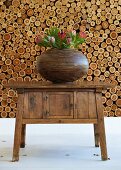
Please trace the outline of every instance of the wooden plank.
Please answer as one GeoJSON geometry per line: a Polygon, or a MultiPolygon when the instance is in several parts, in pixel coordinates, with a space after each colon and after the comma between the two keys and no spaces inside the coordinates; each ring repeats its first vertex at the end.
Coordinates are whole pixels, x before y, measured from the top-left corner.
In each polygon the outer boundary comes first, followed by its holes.
{"type": "Polygon", "coordinates": [[[107,160],[108,158],[107,154],[106,139],[105,133],[104,120],[103,112],[102,99],[102,94],[100,93],[96,93],[96,103],[97,107],[98,121],[97,119],[98,123],[98,130],[100,141],[101,152],[102,160],[107,160]]]}
{"type": "Polygon", "coordinates": [[[43,112],[43,107],[42,102],[43,104],[42,99],[42,92],[37,92],[39,93],[35,92],[27,92],[23,95],[25,95],[24,100],[24,113],[23,117],[26,118],[42,118],[43,114],[42,116],[43,112]]]}
{"type": "Polygon", "coordinates": [[[89,92],[89,118],[97,118],[96,109],[96,104],[95,93],[93,92],[89,92]]]}
{"type": "Polygon", "coordinates": [[[13,161],[18,161],[19,159],[19,153],[21,138],[22,124],[23,105],[23,100],[24,102],[23,98],[23,94],[19,94],[18,99],[17,109],[16,120],[15,128],[14,139],[13,154],[12,162],[13,161]]]}
{"type": "Polygon", "coordinates": [[[100,88],[105,89],[110,88],[115,86],[110,83],[98,82],[92,82],[84,81],[82,82],[73,82],[69,84],[70,83],[64,84],[54,84],[46,82],[23,82],[19,83],[21,82],[15,82],[14,84],[14,82],[3,85],[7,88],[20,89],[24,88],[24,89],[28,88],[27,89],[35,88],[42,89],[48,89],[46,88],[52,89],[56,89],[60,88],[64,89],[66,88],[70,89],[74,88],[75,89],[80,88],[78,89],[82,88],[86,89],[87,88],[91,89],[92,88],[100,88]]]}
{"type": "Polygon", "coordinates": [[[76,104],[77,108],[77,117],[80,118],[86,118],[84,119],[89,118],[89,101],[88,94],[89,96],[88,92],[77,92],[77,106],[76,104]]]}
{"type": "Polygon", "coordinates": [[[21,136],[21,140],[20,147],[23,148],[25,147],[25,143],[26,131],[26,124],[22,124],[21,136]]]}
{"type": "Polygon", "coordinates": [[[23,118],[30,118],[30,115],[28,109],[28,104],[29,106],[28,101],[29,103],[28,97],[28,93],[24,93],[24,111],[23,118]]]}
{"type": "Polygon", "coordinates": [[[46,107],[47,106],[46,110],[47,114],[46,117],[49,118],[73,118],[74,109],[73,98],[73,92],[47,92],[46,94],[47,98],[46,103],[47,103],[46,107]]]}
{"type": "Polygon", "coordinates": [[[99,135],[98,128],[98,124],[94,124],[94,135],[95,143],[95,147],[99,147],[99,135]]]}
{"type": "Polygon", "coordinates": [[[78,92],[74,91],[74,119],[77,119],[77,93],[78,92]]]}
{"type": "Polygon", "coordinates": [[[63,123],[71,124],[69,123],[74,124],[79,124],[77,123],[81,124],[80,123],[84,124],[97,123],[97,119],[23,119],[22,122],[24,124],[49,124],[60,123],[64,124],[63,123]]]}

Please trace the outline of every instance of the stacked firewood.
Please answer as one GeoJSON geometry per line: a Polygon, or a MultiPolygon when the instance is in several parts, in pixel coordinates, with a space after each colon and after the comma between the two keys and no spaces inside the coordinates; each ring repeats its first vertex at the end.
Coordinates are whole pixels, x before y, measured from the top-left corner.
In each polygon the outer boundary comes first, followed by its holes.
{"type": "Polygon", "coordinates": [[[31,82],[39,81],[43,81],[43,79],[36,71],[36,59],[41,53],[45,51],[45,48],[41,47],[41,49],[35,42],[35,36],[39,33],[43,34],[48,28],[52,26],[56,26],[62,29],[67,30],[74,29],[78,32],[81,30],[86,31],[87,35],[86,42],[78,47],[87,57],[89,62],[89,68],[87,76],[83,78],[88,81],[100,81],[109,82],[115,85],[115,88],[111,89],[107,91],[103,91],[103,95],[102,99],[104,106],[104,114],[107,116],[121,116],[121,0],[1,0],[0,3],[0,117],[15,117],[16,111],[17,100],[17,96],[16,92],[11,89],[5,89],[4,86],[6,83],[16,81],[33,81],[31,82]]]}

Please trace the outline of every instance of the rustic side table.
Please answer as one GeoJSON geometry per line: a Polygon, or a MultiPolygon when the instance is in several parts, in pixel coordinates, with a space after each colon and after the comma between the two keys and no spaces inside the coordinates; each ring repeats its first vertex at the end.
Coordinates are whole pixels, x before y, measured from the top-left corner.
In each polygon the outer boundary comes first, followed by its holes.
{"type": "Polygon", "coordinates": [[[14,137],[13,156],[13,161],[19,161],[19,153],[20,147],[25,147],[25,140],[26,124],[38,124],[45,123],[43,124],[62,123],[71,123],[75,124],[86,123],[90,123],[94,124],[95,147],[100,145],[101,153],[102,160],[107,160],[107,155],[106,140],[105,133],[104,120],[102,102],[102,90],[112,87],[110,84],[98,83],[97,84],[93,83],[86,82],[69,84],[60,84],[42,83],[38,83],[40,82],[34,83],[17,82],[15,83],[10,83],[5,86],[17,90],[18,96],[17,111],[16,118],[15,133],[14,137]]]}

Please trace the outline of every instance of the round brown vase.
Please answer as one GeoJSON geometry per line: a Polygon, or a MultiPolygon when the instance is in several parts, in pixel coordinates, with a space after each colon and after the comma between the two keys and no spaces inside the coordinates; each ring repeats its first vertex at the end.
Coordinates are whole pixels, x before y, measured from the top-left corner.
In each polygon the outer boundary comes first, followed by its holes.
{"type": "Polygon", "coordinates": [[[59,83],[72,82],[82,77],[86,74],[87,74],[88,68],[89,66],[88,61],[85,55],[83,55],[80,51],[73,49],[59,49],[53,48],[46,51],[39,56],[37,60],[37,67],[38,73],[40,73],[45,79],[53,82],[54,83],[59,83]]]}

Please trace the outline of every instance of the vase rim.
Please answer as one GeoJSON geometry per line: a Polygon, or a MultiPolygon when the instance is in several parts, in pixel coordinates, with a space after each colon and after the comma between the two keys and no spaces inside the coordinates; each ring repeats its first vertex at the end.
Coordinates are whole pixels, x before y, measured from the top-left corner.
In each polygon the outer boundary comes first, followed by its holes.
{"type": "Polygon", "coordinates": [[[53,49],[58,50],[74,50],[78,51],[78,49],[74,48],[65,48],[61,49],[57,48],[51,48],[47,50],[53,50],[51,49],[55,50],[53,49]]]}

